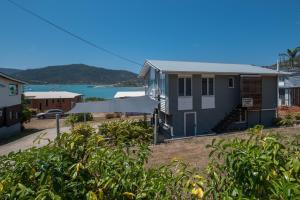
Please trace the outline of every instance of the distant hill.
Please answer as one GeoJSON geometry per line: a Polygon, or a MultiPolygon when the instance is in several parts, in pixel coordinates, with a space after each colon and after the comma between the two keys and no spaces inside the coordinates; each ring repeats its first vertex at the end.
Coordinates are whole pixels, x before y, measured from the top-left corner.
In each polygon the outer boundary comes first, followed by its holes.
{"type": "MultiPolygon", "coordinates": [[[[136,83],[137,74],[124,70],[114,70],[96,67],[83,64],[72,64],[68,65],[64,65],[50,66],[42,68],[34,69],[21,70],[13,72],[12,68],[9,74],[17,78],[28,82],[32,84],[75,84],[120,84],[130,82],[136,83]]],[[[4,68],[0,68],[0,71],[4,68]]]]}
{"type": "Polygon", "coordinates": [[[12,75],[19,72],[24,71],[22,70],[17,69],[5,68],[0,68],[0,72],[1,72],[8,75],[12,75]]]}

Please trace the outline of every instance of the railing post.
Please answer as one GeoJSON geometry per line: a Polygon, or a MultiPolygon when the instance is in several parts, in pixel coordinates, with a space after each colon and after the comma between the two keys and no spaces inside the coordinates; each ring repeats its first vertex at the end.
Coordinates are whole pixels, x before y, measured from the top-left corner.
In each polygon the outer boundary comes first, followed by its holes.
{"type": "Polygon", "coordinates": [[[57,137],[58,137],[60,133],[60,126],[59,122],[60,114],[56,114],[56,123],[57,137]]]}
{"type": "Polygon", "coordinates": [[[157,143],[157,114],[153,115],[155,116],[154,121],[154,145],[158,144],[157,143]]]}

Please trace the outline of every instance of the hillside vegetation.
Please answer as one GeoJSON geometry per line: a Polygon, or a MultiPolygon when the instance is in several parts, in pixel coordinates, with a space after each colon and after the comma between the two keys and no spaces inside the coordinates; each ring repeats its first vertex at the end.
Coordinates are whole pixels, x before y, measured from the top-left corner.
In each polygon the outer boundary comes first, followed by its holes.
{"type": "Polygon", "coordinates": [[[0,68],[0,72],[6,73],[20,79],[32,84],[45,84],[49,83],[56,84],[118,84],[122,87],[122,83],[132,82],[134,83],[138,82],[137,78],[137,74],[124,70],[114,70],[96,67],[83,64],[69,64],[71,65],[66,65],[50,66],[42,68],[35,69],[19,70],[0,68]]]}

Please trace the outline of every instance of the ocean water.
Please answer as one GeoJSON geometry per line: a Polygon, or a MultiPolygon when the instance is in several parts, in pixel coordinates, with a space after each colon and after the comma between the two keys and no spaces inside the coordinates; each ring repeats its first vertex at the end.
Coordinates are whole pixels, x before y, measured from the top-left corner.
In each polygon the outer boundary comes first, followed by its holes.
{"type": "Polygon", "coordinates": [[[109,99],[113,98],[116,92],[119,91],[142,91],[145,89],[142,87],[121,87],[105,86],[85,85],[78,85],[58,84],[46,84],[44,85],[26,85],[24,89],[26,91],[66,91],[78,93],[82,94],[86,97],[100,97],[109,99]]]}

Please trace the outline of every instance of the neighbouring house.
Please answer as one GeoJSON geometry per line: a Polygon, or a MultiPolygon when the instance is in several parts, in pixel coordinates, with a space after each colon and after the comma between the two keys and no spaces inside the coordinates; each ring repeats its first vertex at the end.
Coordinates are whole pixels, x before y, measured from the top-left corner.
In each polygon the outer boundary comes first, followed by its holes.
{"type": "Polygon", "coordinates": [[[25,99],[28,101],[28,106],[33,109],[35,109],[39,111],[45,111],[51,109],[61,109],[65,112],[69,111],[75,104],[82,101],[82,94],[64,91],[49,91],[47,92],[24,92],[25,99]]]}
{"type": "Polygon", "coordinates": [[[258,124],[262,124],[269,127],[277,114],[278,88],[278,72],[273,70],[251,65],[239,64],[230,64],[174,61],[146,60],[140,72],[139,76],[144,78],[146,87],[146,94],[160,102],[158,111],[160,127],[160,132],[171,137],[179,137],[192,136],[212,132],[221,132],[233,129],[240,129],[249,127],[258,124]]]}
{"type": "Polygon", "coordinates": [[[20,133],[21,129],[20,117],[21,111],[21,97],[23,90],[23,85],[27,83],[20,80],[18,80],[12,77],[2,73],[0,73],[0,139],[6,138],[18,133],[20,133]]]}
{"type": "Polygon", "coordinates": [[[298,69],[295,69],[291,70],[282,70],[288,74],[284,74],[280,75],[279,80],[279,98],[278,105],[281,106],[300,106],[300,70],[298,69]]]}
{"type": "Polygon", "coordinates": [[[118,91],[114,96],[114,98],[121,98],[134,97],[145,96],[145,91],[118,91]]]}

